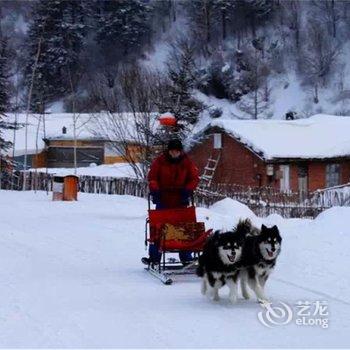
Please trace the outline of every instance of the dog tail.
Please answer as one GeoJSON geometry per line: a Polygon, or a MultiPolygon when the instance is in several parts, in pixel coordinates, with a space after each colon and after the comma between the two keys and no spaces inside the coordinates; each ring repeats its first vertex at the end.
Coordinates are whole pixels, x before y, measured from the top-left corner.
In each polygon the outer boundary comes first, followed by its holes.
{"type": "Polygon", "coordinates": [[[254,226],[249,218],[245,219],[241,219],[238,223],[235,230],[238,234],[240,234],[244,236],[257,236],[260,234],[260,230],[254,226]]]}
{"type": "Polygon", "coordinates": [[[236,227],[236,232],[240,233],[241,234],[247,235],[252,232],[253,228],[253,226],[250,219],[246,218],[248,219],[242,220],[244,219],[239,220],[239,221],[236,227]]]}

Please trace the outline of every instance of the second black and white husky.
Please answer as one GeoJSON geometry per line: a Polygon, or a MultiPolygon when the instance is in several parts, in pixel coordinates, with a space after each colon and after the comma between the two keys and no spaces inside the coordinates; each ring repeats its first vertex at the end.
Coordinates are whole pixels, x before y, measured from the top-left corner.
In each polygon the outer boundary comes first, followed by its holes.
{"type": "Polygon", "coordinates": [[[201,291],[203,295],[208,294],[215,300],[219,300],[219,289],[225,285],[229,286],[229,298],[232,303],[236,302],[237,298],[237,286],[240,264],[245,238],[251,227],[246,225],[242,220],[234,230],[225,232],[216,231],[212,236],[210,236],[204,246],[203,253],[199,258],[198,262],[197,275],[202,277],[202,284],[201,291]]]}
{"type": "MultiPolygon", "coordinates": [[[[264,290],[265,285],[268,278],[274,268],[281,249],[282,238],[276,225],[270,228],[269,228],[262,224],[260,231],[251,226],[250,232],[246,235],[242,252],[240,265],[239,276],[241,287],[242,295],[245,299],[249,299],[250,297],[247,286],[249,286],[254,292],[258,300],[262,302],[267,300],[264,290]]],[[[249,225],[249,221],[245,223],[249,225]]]]}

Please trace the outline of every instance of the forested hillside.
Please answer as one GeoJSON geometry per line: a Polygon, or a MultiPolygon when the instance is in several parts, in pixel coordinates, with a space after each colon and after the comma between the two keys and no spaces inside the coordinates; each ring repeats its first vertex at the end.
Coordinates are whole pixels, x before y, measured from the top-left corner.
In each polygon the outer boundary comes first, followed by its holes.
{"type": "Polygon", "coordinates": [[[56,0],[16,1],[1,1],[1,42],[0,59],[1,108],[5,111],[26,110],[30,99],[30,110],[35,112],[52,111],[65,111],[92,112],[104,110],[115,111],[171,111],[179,118],[191,123],[196,122],[201,111],[206,110],[213,117],[218,117],[224,110],[239,118],[283,118],[286,112],[295,111],[299,117],[306,117],[317,112],[340,114],[350,114],[349,105],[350,90],[348,85],[349,69],[350,1],[242,0],[194,0],[190,1],[162,0],[129,0],[107,1],[56,0]]]}

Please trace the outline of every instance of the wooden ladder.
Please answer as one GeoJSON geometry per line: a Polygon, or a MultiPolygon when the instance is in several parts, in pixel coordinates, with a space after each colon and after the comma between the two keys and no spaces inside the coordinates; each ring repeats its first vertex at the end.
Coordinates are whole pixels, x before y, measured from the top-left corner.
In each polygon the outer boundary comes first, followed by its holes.
{"type": "Polygon", "coordinates": [[[209,158],[205,167],[204,166],[204,171],[202,175],[200,177],[200,182],[198,187],[204,189],[202,188],[206,188],[210,186],[215,173],[215,171],[219,163],[220,158],[221,154],[219,151],[216,157],[215,156],[214,158],[213,153],[209,158]]]}

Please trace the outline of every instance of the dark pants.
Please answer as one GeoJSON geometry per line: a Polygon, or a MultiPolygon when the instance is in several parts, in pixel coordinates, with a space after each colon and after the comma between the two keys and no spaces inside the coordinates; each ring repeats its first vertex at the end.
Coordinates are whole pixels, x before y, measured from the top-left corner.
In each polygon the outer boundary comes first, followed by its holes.
{"type": "MultiPolygon", "coordinates": [[[[162,254],[159,252],[158,247],[156,244],[150,244],[149,247],[149,253],[150,259],[154,262],[160,262],[162,254]]],[[[180,252],[179,253],[179,258],[181,262],[187,262],[192,260],[192,256],[191,252],[187,251],[182,251],[180,252]]]]}

